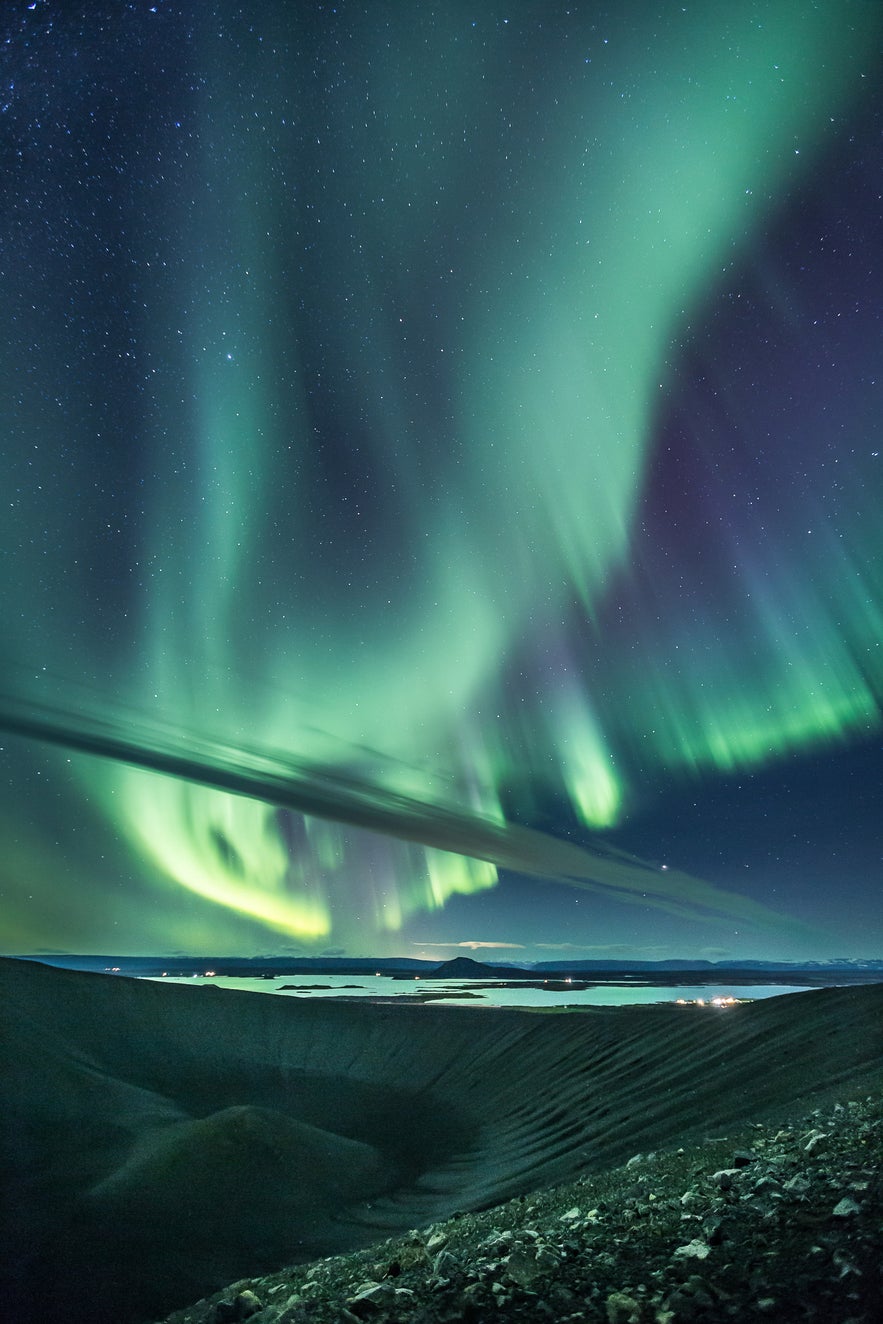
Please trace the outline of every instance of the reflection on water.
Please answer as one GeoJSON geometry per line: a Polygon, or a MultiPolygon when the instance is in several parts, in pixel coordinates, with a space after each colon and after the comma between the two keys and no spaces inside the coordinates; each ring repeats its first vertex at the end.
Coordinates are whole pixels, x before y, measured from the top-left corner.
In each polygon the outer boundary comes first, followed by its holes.
{"type": "Polygon", "coordinates": [[[275,994],[292,998],[363,997],[427,1001],[430,1005],[450,1005],[541,1008],[561,1007],[643,1005],[661,1002],[703,1003],[712,1007],[714,999],[750,1000],[806,991],[808,986],[783,984],[726,985],[689,985],[607,983],[584,987],[576,981],[572,987],[559,980],[549,980],[549,987],[490,984],[482,980],[471,981],[410,978],[395,979],[386,976],[328,975],[310,973],[272,978],[239,978],[220,976],[166,977],[163,982],[190,984],[212,984],[218,987],[275,994]]]}

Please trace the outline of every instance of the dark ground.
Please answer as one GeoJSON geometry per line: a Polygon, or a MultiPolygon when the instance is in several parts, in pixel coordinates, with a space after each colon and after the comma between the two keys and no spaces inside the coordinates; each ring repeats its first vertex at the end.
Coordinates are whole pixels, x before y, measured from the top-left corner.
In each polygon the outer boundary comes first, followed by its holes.
{"type": "Polygon", "coordinates": [[[883,1045],[883,985],[824,989],[717,1009],[668,1005],[547,1012],[281,998],[0,962],[0,1324],[145,1324],[176,1309],[175,1324],[216,1324],[253,1317],[258,1324],[408,1324],[476,1324],[496,1320],[661,1324],[738,1319],[881,1324],[883,1045]]]}

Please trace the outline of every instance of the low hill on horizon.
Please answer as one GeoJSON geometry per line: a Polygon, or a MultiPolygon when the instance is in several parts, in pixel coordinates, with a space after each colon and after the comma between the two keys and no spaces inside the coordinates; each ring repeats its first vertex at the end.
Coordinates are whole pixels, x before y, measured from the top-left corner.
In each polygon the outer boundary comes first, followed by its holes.
{"type": "Polygon", "coordinates": [[[455,979],[462,978],[495,980],[508,979],[528,979],[536,976],[536,970],[529,968],[479,962],[469,957],[459,956],[441,964],[433,970],[428,977],[435,979],[455,979]]]}
{"type": "Polygon", "coordinates": [[[206,972],[239,977],[270,977],[299,973],[352,974],[364,975],[405,973],[435,978],[469,977],[530,979],[547,975],[614,975],[623,974],[668,975],[693,972],[717,978],[730,973],[828,976],[838,974],[883,978],[883,958],[835,958],[825,961],[794,962],[751,959],[713,962],[702,958],[673,958],[659,961],[578,959],[535,962],[509,962],[477,961],[474,957],[459,956],[440,962],[414,957],[355,957],[339,956],[299,957],[271,956],[249,957],[178,955],[133,956],[108,954],[37,953],[33,954],[11,954],[0,959],[32,962],[63,969],[151,975],[167,972],[186,975],[206,972]]]}

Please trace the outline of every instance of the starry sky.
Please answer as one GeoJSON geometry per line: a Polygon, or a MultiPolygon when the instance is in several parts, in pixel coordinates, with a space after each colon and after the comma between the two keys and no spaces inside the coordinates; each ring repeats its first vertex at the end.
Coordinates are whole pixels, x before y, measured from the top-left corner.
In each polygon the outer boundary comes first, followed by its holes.
{"type": "Polygon", "coordinates": [[[282,0],[7,0],[0,16],[0,393],[0,603],[0,902],[5,952],[452,955],[463,949],[506,960],[575,957],[816,959],[883,956],[883,563],[881,415],[883,24],[868,0],[661,3],[286,3],[282,0]]]}

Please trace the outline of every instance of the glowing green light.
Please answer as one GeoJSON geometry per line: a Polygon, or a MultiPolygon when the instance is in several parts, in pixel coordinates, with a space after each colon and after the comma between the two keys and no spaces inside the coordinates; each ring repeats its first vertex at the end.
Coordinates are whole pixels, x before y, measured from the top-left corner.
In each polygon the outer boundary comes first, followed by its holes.
{"type": "MultiPolygon", "coordinates": [[[[858,483],[843,538],[821,519],[803,557],[787,541],[733,551],[725,607],[711,588],[652,596],[646,616],[602,637],[627,575],[654,581],[656,547],[637,557],[636,517],[651,478],[662,388],[677,378],[680,345],[729,270],[813,164],[832,119],[859,97],[876,22],[870,5],[776,0],[755,12],[704,0],[650,38],[638,19],[613,20],[602,72],[572,57],[578,42],[550,40],[544,86],[523,85],[499,50],[468,43],[458,6],[412,20],[384,29],[366,21],[340,53],[361,79],[358,103],[315,86],[323,29],[279,20],[275,40],[244,43],[233,67],[215,15],[195,22],[193,140],[145,202],[144,233],[162,235],[169,263],[143,259],[133,326],[140,376],[99,380],[67,303],[26,304],[30,386],[16,345],[0,372],[18,439],[0,450],[16,570],[2,587],[7,644],[41,703],[46,658],[58,665],[60,701],[76,710],[76,686],[227,751],[263,750],[379,789],[391,816],[397,799],[504,828],[513,785],[529,808],[568,801],[582,824],[597,831],[624,823],[634,781],[666,769],[734,771],[879,729],[883,674],[879,512],[858,483]],[[95,491],[96,401],[111,419],[119,393],[137,428],[136,458],[115,477],[134,490],[124,588],[103,539],[124,524],[113,497],[81,514],[70,493],[95,491]],[[32,556],[35,529],[53,536],[32,556]]],[[[98,772],[86,758],[64,772],[67,805],[113,827],[137,869],[222,913],[304,942],[365,942],[364,929],[397,931],[413,916],[496,885],[498,862],[346,826],[121,765],[98,772]]],[[[675,912],[764,915],[671,870],[657,875],[599,852],[598,865],[524,846],[535,873],[675,912]]],[[[594,43],[576,5],[566,17],[594,43]]]]}
{"type": "Polygon", "coordinates": [[[492,887],[497,881],[497,869],[491,862],[466,858],[449,853],[427,848],[425,854],[430,886],[430,908],[441,908],[452,895],[459,894],[466,895],[492,887]]]}
{"type": "Polygon", "coordinates": [[[309,941],[329,934],[332,922],[318,886],[308,891],[302,877],[296,892],[289,887],[291,863],[276,824],[276,811],[267,804],[125,767],[116,772],[114,789],[119,799],[119,819],[149,858],[170,878],[205,899],[261,921],[275,931],[309,941]]]}
{"type": "Polygon", "coordinates": [[[576,814],[586,826],[595,829],[610,827],[618,820],[622,802],[622,791],[607,750],[602,730],[584,697],[570,691],[560,702],[557,744],[564,782],[576,814]]]}
{"type": "MultiPolygon", "coordinates": [[[[626,563],[671,341],[733,249],[809,161],[792,148],[829,114],[851,73],[852,48],[835,6],[773,5],[762,27],[708,5],[702,20],[661,41],[651,63],[621,42],[608,80],[566,83],[545,117],[542,154],[527,141],[506,199],[507,220],[480,251],[482,282],[452,287],[463,313],[432,352],[448,404],[440,414],[421,381],[426,375],[388,289],[378,305],[374,282],[420,260],[437,180],[415,143],[414,123],[449,147],[452,182],[459,166],[449,102],[412,83],[386,107],[405,185],[378,177],[377,152],[346,159],[329,186],[383,198],[355,249],[340,243],[323,297],[335,308],[340,289],[349,291],[329,361],[332,384],[342,363],[355,365],[372,482],[339,500],[322,475],[308,380],[292,348],[305,333],[297,316],[279,341],[275,264],[284,263],[292,219],[272,189],[272,144],[256,148],[223,66],[212,70],[216,103],[228,111],[203,125],[203,164],[211,201],[191,290],[185,367],[194,401],[198,482],[171,500],[163,487],[153,552],[160,567],[142,648],[160,706],[187,725],[217,729],[363,773],[387,789],[434,804],[456,804],[502,823],[501,786],[523,773],[559,784],[585,826],[602,829],[620,820],[627,800],[629,744],[663,763],[728,769],[838,735],[869,716],[869,696],[849,678],[832,686],[823,660],[780,636],[781,601],[763,624],[769,665],[749,682],[750,660],[721,661],[711,678],[676,674],[651,651],[642,656],[631,696],[573,656],[547,669],[522,717],[507,712],[506,667],[526,632],[562,644],[557,621],[576,596],[591,618],[614,570],[626,563]],[[336,526],[359,508],[370,538],[360,556],[339,557],[336,526]],[[615,71],[638,89],[623,114],[615,71]],[[245,177],[222,167],[235,154],[245,177]]],[[[271,813],[225,803],[225,797],[140,778],[138,792],[114,800],[115,821],[165,872],[193,890],[303,937],[348,932],[341,890],[358,884],[364,840],[346,829],[309,826],[293,865],[271,813]]],[[[392,842],[386,846],[374,912],[377,925],[395,929],[409,914],[494,885],[494,865],[392,842]]],[[[265,78],[255,53],[255,82],[280,120],[288,113],[285,88],[265,78]]],[[[461,95],[476,95],[475,70],[464,56],[461,95]]],[[[398,52],[377,50],[378,67],[398,68],[398,52]]]]}

